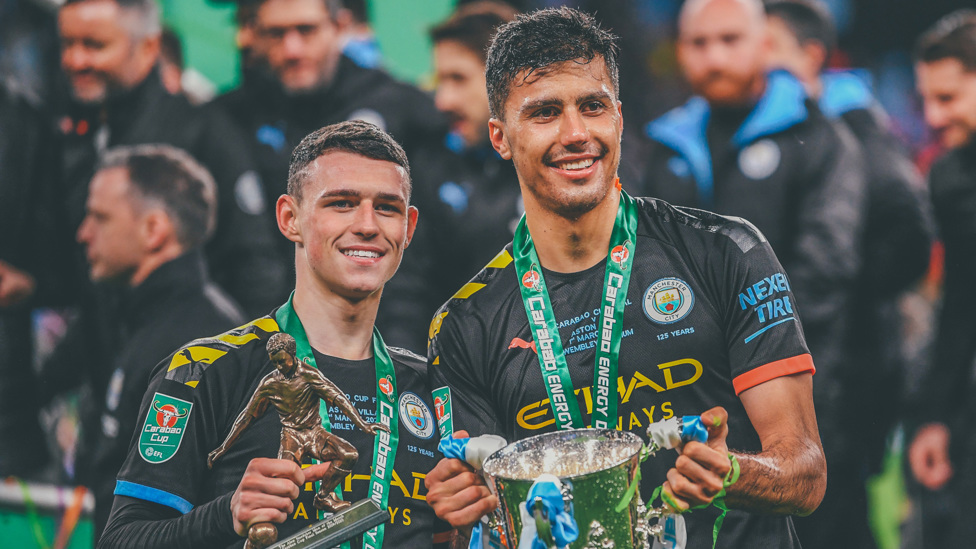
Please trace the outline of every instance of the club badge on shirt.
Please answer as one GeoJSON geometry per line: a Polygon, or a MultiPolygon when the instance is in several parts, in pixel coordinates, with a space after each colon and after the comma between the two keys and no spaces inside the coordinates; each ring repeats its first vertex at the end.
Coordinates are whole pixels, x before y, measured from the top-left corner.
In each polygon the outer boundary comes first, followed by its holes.
{"type": "Polygon", "coordinates": [[[164,462],[173,457],[181,444],[193,403],[156,392],[154,396],[139,437],[139,452],[143,459],[149,463],[156,464],[164,462]]]}
{"type": "Polygon", "coordinates": [[[679,278],[670,277],[660,279],[649,286],[644,292],[643,307],[646,316],[651,320],[660,324],[670,324],[680,321],[690,313],[694,306],[694,294],[689,285],[679,278]]]}
{"type": "Polygon", "coordinates": [[[415,436],[422,439],[429,439],[433,435],[434,429],[434,422],[433,415],[430,410],[421,398],[413,392],[405,392],[400,396],[399,403],[399,415],[401,424],[406,426],[409,432],[415,436]]]}

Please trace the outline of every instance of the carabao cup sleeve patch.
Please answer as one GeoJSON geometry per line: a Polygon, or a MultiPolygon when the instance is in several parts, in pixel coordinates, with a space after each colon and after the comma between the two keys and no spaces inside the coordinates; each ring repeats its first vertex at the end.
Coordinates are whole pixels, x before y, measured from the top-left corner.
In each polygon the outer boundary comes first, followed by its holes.
{"type": "Polygon", "coordinates": [[[141,457],[148,463],[155,464],[167,461],[175,455],[182,442],[193,406],[191,402],[161,393],[157,391],[153,397],[139,436],[138,450],[141,457]]]}

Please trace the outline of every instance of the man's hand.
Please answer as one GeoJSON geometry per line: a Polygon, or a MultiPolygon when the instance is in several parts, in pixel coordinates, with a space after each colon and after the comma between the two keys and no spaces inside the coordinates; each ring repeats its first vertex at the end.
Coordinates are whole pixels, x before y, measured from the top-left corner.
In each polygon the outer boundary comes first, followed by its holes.
{"type": "Polygon", "coordinates": [[[943,487],[953,475],[954,472],[949,458],[949,450],[950,434],[948,428],[942,423],[930,423],[919,428],[909,447],[908,456],[912,472],[917,481],[930,490],[937,490],[943,487]]]}
{"type": "Polygon", "coordinates": [[[723,482],[731,467],[726,441],[728,433],[728,418],[726,410],[721,407],[715,407],[701,415],[701,420],[708,430],[708,441],[704,444],[693,441],[686,443],[683,447],[674,467],[668,471],[662,497],[668,504],[680,511],[701,505],[708,505],[723,488],[723,482]]]}
{"type": "MultiPolygon", "coordinates": [[[[442,459],[425,478],[425,485],[428,491],[426,498],[438,517],[448,522],[452,527],[468,530],[485,515],[495,509],[499,503],[497,497],[491,494],[482,476],[474,471],[469,465],[459,459],[442,459]]],[[[466,431],[456,431],[453,438],[465,438],[469,436],[466,431]]]]}
{"type": "Polygon", "coordinates": [[[30,274],[15,267],[4,261],[0,260],[0,307],[9,307],[20,303],[30,297],[34,292],[36,284],[34,279],[30,274]]]}
{"type": "Polygon", "coordinates": [[[237,534],[243,537],[247,536],[249,528],[255,523],[270,522],[283,523],[294,508],[293,499],[297,498],[304,482],[314,480],[316,475],[320,478],[332,463],[328,462],[310,467],[304,471],[295,463],[289,460],[262,458],[256,458],[250,461],[238,486],[231,499],[231,507],[234,529],[237,534]]]}

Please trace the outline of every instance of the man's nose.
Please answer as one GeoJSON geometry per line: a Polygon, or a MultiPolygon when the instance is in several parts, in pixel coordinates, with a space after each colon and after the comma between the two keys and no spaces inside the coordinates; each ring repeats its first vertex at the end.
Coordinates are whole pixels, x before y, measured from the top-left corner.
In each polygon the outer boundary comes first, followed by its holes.
{"type": "Polygon", "coordinates": [[[374,208],[371,202],[363,202],[357,209],[355,216],[353,229],[355,233],[365,236],[371,236],[378,234],[379,230],[377,216],[374,208]]]}
{"type": "Polygon", "coordinates": [[[284,33],[282,41],[282,46],[284,54],[287,58],[296,58],[303,55],[305,48],[305,42],[300,33],[297,29],[290,29],[284,33]]]}
{"type": "Polygon", "coordinates": [[[70,72],[84,70],[90,66],[89,57],[84,48],[79,45],[72,45],[63,49],[62,54],[62,66],[64,70],[70,72]]]}
{"type": "Polygon", "coordinates": [[[590,136],[586,118],[582,114],[577,108],[570,108],[565,111],[562,122],[561,143],[565,146],[576,144],[585,143],[590,140],[590,136]]]}

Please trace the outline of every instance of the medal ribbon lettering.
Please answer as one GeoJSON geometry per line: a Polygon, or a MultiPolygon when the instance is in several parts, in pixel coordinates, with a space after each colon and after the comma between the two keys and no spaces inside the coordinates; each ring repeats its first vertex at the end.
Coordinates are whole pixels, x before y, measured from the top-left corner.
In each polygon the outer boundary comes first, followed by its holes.
{"type": "MultiPolygon", "coordinates": [[[[387,426],[391,432],[379,431],[374,439],[373,456],[369,495],[382,509],[387,509],[394,464],[398,443],[398,415],[395,410],[398,397],[395,372],[392,360],[378,330],[374,326],[373,335],[373,349],[376,377],[376,397],[377,405],[375,421],[387,426]]],[[[306,363],[317,368],[314,357],[303,326],[293,307],[294,291],[287,302],[278,310],[275,317],[280,328],[296,340],[296,357],[306,363]]],[[[384,522],[363,534],[363,549],[380,549],[383,544],[386,523],[384,522]]],[[[331,433],[331,423],[328,411],[328,403],[321,399],[320,404],[320,414],[323,427],[331,433]]],[[[342,498],[342,482],[335,490],[336,496],[342,498]]],[[[343,547],[347,549],[349,544],[345,543],[343,547]]]]}
{"type": "MultiPolygon", "coordinates": [[[[601,306],[597,327],[599,335],[594,366],[592,427],[600,428],[616,428],[618,396],[616,385],[623,315],[630,278],[638,220],[638,208],[634,199],[620,189],[620,202],[610,241],[610,249],[607,256],[601,306]]],[[[581,428],[585,426],[582,420],[548,292],[536,251],[524,215],[516,230],[513,247],[516,271],[518,275],[522,298],[553,413],[559,429],[581,428]]]]}

